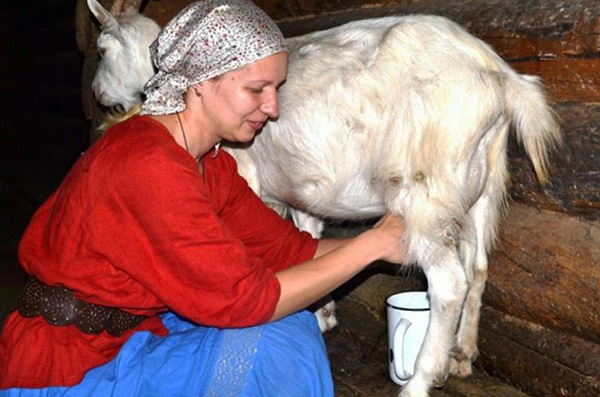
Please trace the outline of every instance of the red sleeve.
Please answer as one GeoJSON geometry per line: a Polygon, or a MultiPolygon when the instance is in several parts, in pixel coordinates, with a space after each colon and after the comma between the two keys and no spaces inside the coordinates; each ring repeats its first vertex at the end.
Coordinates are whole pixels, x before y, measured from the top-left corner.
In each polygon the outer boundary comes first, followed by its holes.
{"type": "Polygon", "coordinates": [[[249,256],[258,256],[264,264],[276,272],[313,258],[317,248],[318,240],[312,238],[309,233],[299,231],[291,221],[283,219],[274,211],[266,206],[262,201],[249,187],[247,183],[237,172],[237,166],[234,159],[227,152],[221,152],[217,159],[207,158],[205,170],[209,183],[217,185],[210,190],[216,190],[223,185],[222,180],[225,173],[232,182],[226,185],[228,190],[222,193],[225,197],[222,201],[226,203],[220,215],[227,226],[233,234],[244,242],[249,256]],[[210,167],[214,162],[219,166],[210,167]]]}

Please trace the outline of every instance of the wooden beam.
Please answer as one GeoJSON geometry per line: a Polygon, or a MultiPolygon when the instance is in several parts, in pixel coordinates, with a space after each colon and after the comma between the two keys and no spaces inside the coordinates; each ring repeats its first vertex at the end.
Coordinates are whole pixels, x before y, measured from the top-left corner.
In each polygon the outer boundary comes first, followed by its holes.
{"type": "Polygon", "coordinates": [[[534,207],[581,216],[591,220],[600,220],[600,150],[600,104],[573,103],[556,105],[555,110],[561,122],[564,138],[564,145],[553,152],[550,160],[551,166],[550,185],[542,187],[538,184],[527,156],[512,140],[509,150],[510,160],[510,193],[513,199],[534,207]]]}
{"type": "Polygon", "coordinates": [[[554,1],[524,0],[498,0],[494,1],[466,0],[445,1],[433,0],[424,0],[415,2],[397,1],[388,2],[384,5],[376,1],[362,2],[362,6],[335,12],[327,11],[324,5],[322,13],[314,10],[315,14],[289,17],[279,20],[279,24],[286,35],[293,36],[336,26],[352,20],[393,15],[420,14],[431,14],[445,16],[464,26],[469,32],[489,44],[518,71],[540,76],[544,81],[553,100],[557,102],[600,102],[600,75],[597,71],[600,63],[600,2],[593,0],[554,1]]]}
{"type": "Polygon", "coordinates": [[[489,307],[484,307],[482,311],[479,346],[481,355],[475,364],[487,372],[515,386],[533,396],[558,396],[567,397],[600,395],[600,346],[580,338],[524,321],[489,307]]]}
{"type": "Polygon", "coordinates": [[[600,273],[597,268],[600,261],[600,221],[587,221],[583,219],[547,211],[541,211],[519,204],[512,204],[501,228],[500,238],[490,258],[489,278],[483,300],[489,306],[523,319],[600,344],[600,273]]]}
{"type": "Polygon", "coordinates": [[[546,90],[549,94],[550,99],[554,102],[561,102],[596,103],[600,102],[600,58],[596,59],[587,59],[583,58],[575,59],[570,59],[562,58],[557,60],[547,61],[521,61],[510,62],[511,66],[520,73],[534,75],[542,77],[546,90]]]}

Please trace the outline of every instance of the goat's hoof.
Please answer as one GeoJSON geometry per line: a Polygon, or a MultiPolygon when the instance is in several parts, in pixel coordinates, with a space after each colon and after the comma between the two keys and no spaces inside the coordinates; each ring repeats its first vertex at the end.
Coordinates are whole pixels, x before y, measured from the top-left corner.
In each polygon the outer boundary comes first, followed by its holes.
{"type": "Polygon", "coordinates": [[[443,389],[445,386],[448,378],[447,374],[446,376],[439,376],[433,379],[433,387],[437,389],[443,389]]]}
{"type": "Polygon", "coordinates": [[[464,378],[471,376],[473,372],[472,367],[472,363],[479,352],[476,352],[472,355],[465,354],[462,349],[457,349],[454,353],[450,360],[450,373],[455,376],[459,377],[464,378]]]}
{"type": "Polygon", "coordinates": [[[331,330],[337,326],[338,322],[335,312],[335,302],[332,300],[319,309],[314,313],[317,319],[319,327],[321,332],[324,333],[331,330]]]}
{"type": "Polygon", "coordinates": [[[472,361],[466,357],[458,361],[455,357],[450,359],[450,373],[454,376],[464,378],[469,377],[472,373],[472,361]]]}

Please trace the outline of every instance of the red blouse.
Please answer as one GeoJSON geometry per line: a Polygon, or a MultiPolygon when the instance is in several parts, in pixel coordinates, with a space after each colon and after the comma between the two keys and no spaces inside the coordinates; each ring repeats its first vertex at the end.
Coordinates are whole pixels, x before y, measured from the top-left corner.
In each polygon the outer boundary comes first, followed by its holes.
{"type": "MultiPolygon", "coordinates": [[[[21,241],[18,255],[25,270],[48,284],[65,286],[73,290],[79,299],[148,316],[135,330],[148,330],[160,335],[168,333],[156,314],[171,310],[199,324],[221,327],[243,327],[265,322],[272,316],[280,294],[280,287],[274,272],[313,258],[318,242],[266,207],[237,173],[235,160],[224,151],[214,158],[210,153],[203,159],[204,173],[200,175],[197,164],[187,152],[177,144],[162,124],[142,115],[117,125],[111,129],[79,159],[56,192],[35,213],[21,241]]],[[[112,359],[133,330],[115,338],[104,332],[99,335],[84,334],[73,326],[59,327],[48,325],[41,317],[25,318],[13,312],[5,322],[0,341],[0,388],[72,385],[79,382],[86,371],[112,359]]]]}

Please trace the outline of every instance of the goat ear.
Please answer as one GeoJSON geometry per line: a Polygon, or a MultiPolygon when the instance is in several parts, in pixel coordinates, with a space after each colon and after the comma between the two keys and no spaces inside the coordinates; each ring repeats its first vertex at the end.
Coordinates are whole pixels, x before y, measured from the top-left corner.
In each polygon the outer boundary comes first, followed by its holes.
{"type": "Polygon", "coordinates": [[[92,13],[96,18],[100,24],[102,30],[114,29],[118,27],[119,24],[115,17],[108,12],[97,0],[87,0],[88,7],[92,13]]]}

